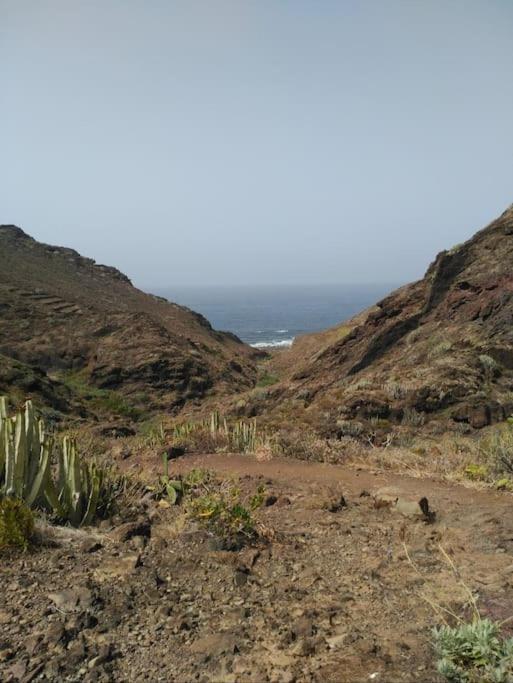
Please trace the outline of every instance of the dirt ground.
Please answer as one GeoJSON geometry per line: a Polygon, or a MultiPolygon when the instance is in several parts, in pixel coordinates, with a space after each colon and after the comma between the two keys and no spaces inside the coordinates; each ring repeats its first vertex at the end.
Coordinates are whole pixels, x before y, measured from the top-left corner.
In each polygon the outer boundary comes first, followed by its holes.
{"type": "Polygon", "coordinates": [[[207,533],[186,517],[181,506],[162,509],[149,499],[100,529],[64,533],[31,552],[2,559],[0,573],[0,681],[136,681],[252,683],[357,683],[366,681],[436,683],[437,678],[429,630],[452,614],[468,614],[469,588],[476,596],[481,613],[502,620],[513,615],[513,520],[510,494],[481,491],[456,485],[320,464],[276,459],[261,463],[249,456],[186,456],[171,463],[173,473],[202,467],[239,480],[240,487],[249,492],[264,484],[267,503],[256,513],[269,538],[237,552],[219,551],[207,533]],[[437,518],[427,521],[407,504],[380,505],[388,496],[410,502],[426,496],[437,518]]]}

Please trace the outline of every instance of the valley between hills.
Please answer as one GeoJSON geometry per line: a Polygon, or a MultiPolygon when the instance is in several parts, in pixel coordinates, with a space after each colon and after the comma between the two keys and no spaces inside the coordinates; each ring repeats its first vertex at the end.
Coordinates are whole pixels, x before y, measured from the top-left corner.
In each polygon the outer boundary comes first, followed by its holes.
{"type": "Polygon", "coordinates": [[[513,519],[511,513],[513,483],[513,283],[513,207],[465,242],[437,255],[421,280],[396,290],[370,308],[328,330],[298,338],[290,349],[269,352],[249,347],[231,333],[215,330],[199,313],[136,289],[125,275],[66,248],[41,244],[15,225],[0,226],[0,394],[8,400],[0,402],[0,681],[124,681],[320,683],[484,681],[513,682],[513,519]]]}

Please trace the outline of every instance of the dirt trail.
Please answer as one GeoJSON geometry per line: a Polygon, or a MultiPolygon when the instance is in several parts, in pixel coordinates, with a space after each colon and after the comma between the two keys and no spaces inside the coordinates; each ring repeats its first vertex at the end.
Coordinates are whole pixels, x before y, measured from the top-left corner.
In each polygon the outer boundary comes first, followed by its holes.
{"type": "MultiPolygon", "coordinates": [[[[436,673],[429,629],[445,620],[444,608],[461,615],[468,614],[468,590],[472,589],[482,613],[500,621],[513,615],[513,520],[510,495],[472,489],[447,483],[329,465],[281,459],[262,462],[248,456],[218,454],[182,457],[169,463],[172,474],[203,466],[226,476],[236,476],[243,494],[250,496],[261,483],[266,488],[267,502],[256,514],[260,528],[270,532],[266,539],[237,553],[220,550],[214,539],[186,513],[186,505],[163,506],[154,501],[132,510],[133,521],[115,520],[84,542],[45,548],[0,565],[0,584],[7,588],[0,596],[0,680],[10,683],[21,680],[95,683],[154,681],[186,683],[442,683],[436,673]],[[376,507],[372,493],[383,486],[394,487],[400,496],[417,500],[426,495],[437,514],[433,523],[389,507],[376,507]]],[[[160,461],[154,454],[132,464],[132,468],[161,474],[160,461]]]]}
{"type": "Polygon", "coordinates": [[[259,461],[252,456],[236,454],[206,454],[184,456],[170,462],[170,468],[173,472],[182,473],[194,468],[207,468],[226,475],[243,476],[260,476],[285,483],[300,484],[339,485],[349,495],[358,495],[363,490],[373,491],[382,487],[392,487],[400,489],[408,496],[417,497],[425,496],[432,502],[434,510],[439,509],[443,517],[454,507],[465,506],[470,517],[473,511],[492,508],[496,514],[511,514],[512,497],[501,492],[474,488],[433,478],[421,478],[374,470],[290,459],[286,458],[276,458],[266,461],[259,461]]]}

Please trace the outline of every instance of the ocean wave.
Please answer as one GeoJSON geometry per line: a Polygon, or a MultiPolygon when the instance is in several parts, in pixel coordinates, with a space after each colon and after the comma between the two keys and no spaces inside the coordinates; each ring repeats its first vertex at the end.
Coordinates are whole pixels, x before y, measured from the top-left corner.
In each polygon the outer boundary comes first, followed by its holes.
{"type": "Polygon", "coordinates": [[[283,334],[288,332],[288,330],[286,329],[279,329],[275,331],[278,334],[283,334]]]}
{"type": "Polygon", "coordinates": [[[262,342],[251,343],[250,346],[257,348],[285,347],[291,346],[295,338],[288,338],[290,339],[278,340],[273,340],[262,342]]]}

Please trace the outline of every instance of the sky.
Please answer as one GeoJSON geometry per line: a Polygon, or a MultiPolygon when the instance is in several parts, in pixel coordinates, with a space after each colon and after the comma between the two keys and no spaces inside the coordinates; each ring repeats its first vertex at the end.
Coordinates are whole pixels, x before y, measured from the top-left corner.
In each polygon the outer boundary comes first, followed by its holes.
{"type": "Polygon", "coordinates": [[[119,267],[139,286],[404,282],[419,278],[438,251],[464,241],[513,203],[513,4],[512,0],[73,0],[0,0],[0,223],[14,223],[40,241],[72,247],[99,262],[119,267]]]}

